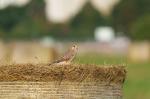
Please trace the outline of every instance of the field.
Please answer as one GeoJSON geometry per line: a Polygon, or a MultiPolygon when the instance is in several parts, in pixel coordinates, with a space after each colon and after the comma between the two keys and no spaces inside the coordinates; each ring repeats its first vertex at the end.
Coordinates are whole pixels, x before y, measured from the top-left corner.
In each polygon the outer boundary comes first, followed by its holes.
{"type": "Polygon", "coordinates": [[[149,99],[150,95],[150,62],[146,63],[134,63],[127,61],[126,57],[114,56],[109,56],[108,54],[108,57],[105,55],[89,54],[90,55],[78,56],[75,61],[75,62],[79,63],[94,64],[103,64],[101,65],[108,64],[114,64],[112,65],[118,64],[125,65],[127,69],[127,78],[125,82],[123,90],[124,92],[124,99],[149,99]]]}

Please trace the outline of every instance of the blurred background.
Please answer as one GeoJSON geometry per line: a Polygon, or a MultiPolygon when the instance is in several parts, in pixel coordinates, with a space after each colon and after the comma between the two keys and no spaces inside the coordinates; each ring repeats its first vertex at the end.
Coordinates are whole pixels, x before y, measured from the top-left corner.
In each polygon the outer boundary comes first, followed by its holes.
{"type": "Polygon", "coordinates": [[[77,63],[95,64],[104,65],[108,64],[115,65],[121,64],[126,66],[128,71],[127,79],[125,83],[124,90],[124,99],[149,99],[150,95],[150,42],[149,44],[150,36],[150,0],[0,0],[0,60],[1,64],[28,63],[48,63],[52,61],[58,57],[67,50],[68,47],[75,43],[79,46],[78,54],[74,62],[77,63]]]}

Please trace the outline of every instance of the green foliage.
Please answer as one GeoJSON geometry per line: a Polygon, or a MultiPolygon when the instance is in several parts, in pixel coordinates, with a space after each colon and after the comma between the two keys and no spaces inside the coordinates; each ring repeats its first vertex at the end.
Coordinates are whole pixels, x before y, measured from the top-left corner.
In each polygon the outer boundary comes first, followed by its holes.
{"type": "Polygon", "coordinates": [[[26,18],[17,24],[16,27],[15,26],[11,32],[11,35],[10,36],[14,38],[29,38],[27,39],[33,38],[37,38],[41,37],[42,33],[44,36],[45,32],[49,31],[48,30],[47,23],[45,18],[44,7],[45,5],[43,0],[33,0],[27,5],[26,6],[27,11],[26,14],[26,18]]]}
{"type": "Polygon", "coordinates": [[[44,6],[44,1],[42,0],[32,0],[29,4],[23,7],[17,7],[11,6],[13,7],[7,7],[6,9],[0,10],[0,26],[2,31],[4,31],[5,32],[1,32],[2,37],[8,39],[13,39],[11,38],[20,39],[24,39],[37,38],[42,36],[40,35],[45,35],[46,32],[48,32],[48,23],[45,17],[44,6]]]}
{"type": "Polygon", "coordinates": [[[93,37],[94,35],[94,30],[97,28],[95,27],[109,25],[111,24],[109,20],[106,17],[106,19],[100,15],[100,13],[95,9],[93,7],[89,2],[88,4],[86,4],[80,13],[76,16],[75,16],[74,20],[73,18],[71,24],[70,22],[71,32],[72,36],[81,37],[93,37]]]}
{"type": "Polygon", "coordinates": [[[63,24],[51,24],[51,30],[50,28],[51,34],[52,35],[60,39],[65,39],[74,40],[72,39],[82,40],[80,39],[84,40],[84,38],[93,39],[94,35],[94,31],[96,28],[96,27],[100,26],[111,25],[111,23],[109,19],[108,17],[108,19],[101,16],[99,12],[95,9],[93,7],[89,2],[88,4],[86,4],[83,8],[70,22],[63,24]]]}
{"type": "Polygon", "coordinates": [[[13,27],[21,21],[24,20],[26,11],[25,7],[20,8],[18,7],[9,7],[3,10],[0,10],[0,26],[3,30],[7,32],[11,31],[12,28],[15,28],[13,27]]]}
{"type": "Polygon", "coordinates": [[[117,31],[123,31],[125,33],[129,36],[131,36],[131,34],[130,29],[132,24],[140,17],[146,14],[149,14],[150,10],[149,4],[150,6],[150,0],[123,0],[114,8],[112,16],[113,17],[113,21],[114,27],[116,30],[117,31]]]}
{"type": "Polygon", "coordinates": [[[133,39],[138,40],[150,40],[150,14],[148,15],[144,15],[144,16],[139,18],[139,19],[136,20],[138,21],[135,21],[135,24],[134,22],[131,28],[131,32],[133,34],[131,34],[133,39]]]}
{"type": "Polygon", "coordinates": [[[43,37],[45,33],[46,34],[48,30],[47,24],[46,23],[42,18],[34,17],[34,20],[32,17],[26,20],[24,20],[17,24],[12,30],[10,35],[9,36],[17,39],[21,39],[25,38],[25,39],[40,38],[43,34],[43,37]]]}
{"type": "Polygon", "coordinates": [[[144,38],[148,39],[149,37],[149,27],[148,29],[149,23],[148,25],[149,20],[147,17],[143,17],[141,16],[149,14],[150,10],[149,6],[150,4],[150,0],[122,0],[115,8],[112,14],[112,16],[106,17],[101,16],[99,12],[95,9],[93,7],[90,3],[86,4],[78,15],[75,16],[70,22],[62,24],[56,24],[49,22],[48,21],[45,16],[45,5],[44,0],[32,0],[30,3],[23,7],[16,7],[12,6],[5,8],[7,9],[0,10],[0,36],[3,38],[18,38],[22,39],[25,38],[38,38],[44,36],[52,36],[56,38],[62,39],[82,39],[86,38],[93,39],[94,35],[94,31],[96,27],[103,26],[112,26],[115,28],[116,32],[124,32],[128,36],[138,40],[143,40],[144,38]],[[140,20],[146,21],[144,23],[140,22],[140,20]]]}
{"type": "Polygon", "coordinates": [[[0,26],[3,32],[1,32],[4,38],[13,38],[18,39],[29,38],[37,38],[48,35],[58,38],[70,39],[93,38],[95,28],[102,25],[110,25],[111,23],[109,19],[105,18],[102,17],[98,11],[96,11],[90,3],[85,6],[80,13],[71,20],[71,22],[63,24],[55,24],[48,22],[48,21],[45,16],[45,4],[43,0],[32,0],[31,2],[24,7],[9,7],[5,9],[0,11],[0,26]]]}

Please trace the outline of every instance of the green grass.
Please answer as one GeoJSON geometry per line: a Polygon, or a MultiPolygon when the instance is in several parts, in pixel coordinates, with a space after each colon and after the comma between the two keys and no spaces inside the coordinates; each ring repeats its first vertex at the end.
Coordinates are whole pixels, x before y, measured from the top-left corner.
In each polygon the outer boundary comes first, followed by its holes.
{"type": "Polygon", "coordinates": [[[90,54],[88,55],[78,56],[75,60],[76,63],[89,64],[95,64],[104,65],[108,64],[115,65],[121,64],[122,65],[126,65],[127,67],[127,78],[125,82],[123,90],[124,94],[124,99],[150,99],[150,62],[146,63],[135,63],[127,62],[126,58],[124,57],[117,56],[101,55],[94,54],[90,54]]]}
{"type": "Polygon", "coordinates": [[[101,55],[94,54],[91,54],[87,55],[77,56],[77,58],[75,60],[76,63],[89,64],[99,64],[103,65],[108,64],[126,64],[127,62],[126,63],[126,58],[124,57],[119,56],[115,56],[101,55]]]}

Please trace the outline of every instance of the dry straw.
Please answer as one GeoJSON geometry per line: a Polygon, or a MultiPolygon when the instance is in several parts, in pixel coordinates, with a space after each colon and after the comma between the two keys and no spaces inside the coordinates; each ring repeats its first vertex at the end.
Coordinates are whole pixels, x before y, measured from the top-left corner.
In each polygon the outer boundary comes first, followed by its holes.
{"type": "Polygon", "coordinates": [[[81,65],[75,64],[63,66],[49,66],[46,64],[39,64],[35,65],[31,64],[15,64],[11,65],[6,65],[0,66],[0,99],[122,99],[122,91],[123,83],[125,79],[126,75],[126,71],[124,67],[125,66],[107,66],[85,65],[81,65]]]}
{"type": "Polygon", "coordinates": [[[125,79],[126,75],[126,71],[124,67],[125,66],[105,66],[87,65],[75,65],[57,66],[49,66],[46,64],[39,64],[35,65],[31,64],[12,64],[14,65],[10,65],[4,66],[6,65],[0,66],[0,79],[1,83],[3,81],[42,81],[46,82],[51,81],[69,81],[73,82],[92,81],[97,82],[101,81],[113,83],[123,83],[125,79]]]}

